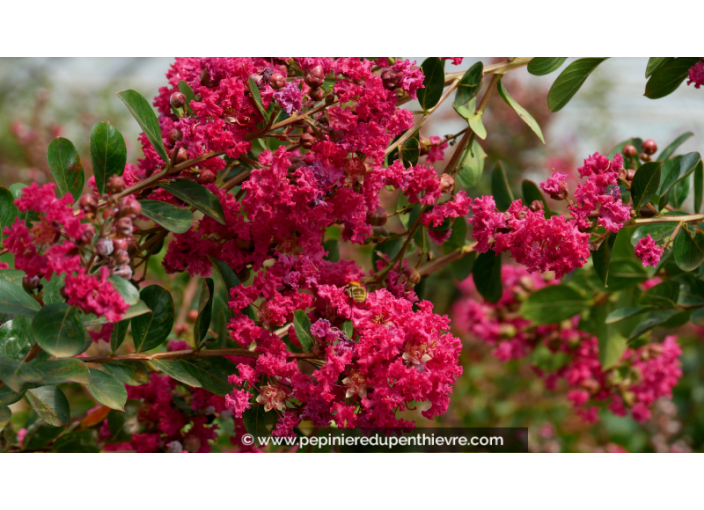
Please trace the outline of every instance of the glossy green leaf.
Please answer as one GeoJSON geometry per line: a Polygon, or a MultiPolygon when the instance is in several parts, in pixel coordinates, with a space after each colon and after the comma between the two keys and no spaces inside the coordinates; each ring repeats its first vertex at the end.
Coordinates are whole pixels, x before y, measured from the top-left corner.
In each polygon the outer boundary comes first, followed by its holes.
{"type": "MultiPolygon", "coordinates": [[[[123,316],[123,320],[131,319],[145,314],[151,311],[149,308],[142,300],[135,305],[131,306],[123,316]]],[[[92,314],[88,314],[81,319],[85,327],[95,326],[107,323],[107,319],[104,317],[97,317],[92,314]]]]}
{"type": "Polygon", "coordinates": [[[214,293],[214,281],[210,278],[204,278],[202,285],[199,300],[199,304],[198,309],[199,313],[194,326],[194,341],[196,346],[201,347],[204,345],[210,326],[212,316],[212,312],[214,293]]]}
{"type": "Polygon", "coordinates": [[[263,405],[254,405],[243,413],[243,419],[246,431],[256,438],[269,436],[271,433],[277,421],[277,417],[276,413],[272,411],[266,412],[263,405]]]}
{"type": "Polygon", "coordinates": [[[61,453],[97,453],[102,450],[97,445],[91,430],[82,430],[84,431],[73,432],[64,434],[57,438],[57,439],[52,446],[52,452],[61,453]]]}
{"type": "Polygon", "coordinates": [[[597,307],[592,308],[590,312],[590,319],[594,325],[594,332],[598,340],[599,359],[603,370],[607,370],[615,366],[621,359],[627,347],[627,340],[618,332],[617,327],[612,325],[605,320],[612,310],[613,304],[608,300],[597,307]]]}
{"type": "MultiPolygon", "coordinates": [[[[122,383],[127,385],[136,386],[144,384],[147,382],[147,373],[143,362],[136,360],[116,360],[107,363],[103,363],[102,366],[108,373],[117,379],[122,383]]],[[[154,364],[157,360],[152,361],[154,364]]]]}
{"type": "Polygon", "coordinates": [[[480,144],[474,139],[471,145],[467,147],[460,161],[460,169],[457,174],[457,178],[460,184],[466,188],[474,187],[478,182],[483,172],[486,154],[480,144]]]}
{"type": "Polygon", "coordinates": [[[29,351],[33,343],[33,338],[31,333],[30,320],[25,317],[17,317],[4,323],[0,327],[0,355],[10,359],[21,360],[29,351]]]}
{"type": "Polygon", "coordinates": [[[556,285],[542,288],[529,296],[527,300],[523,302],[520,309],[522,318],[533,321],[536,324],[551,324],[558,323],[563,320],[571,318],[585,311],[591,303],[576,290],[565,285],[556,285]]]}
{"type": "Polygon", "coordinates": [[[48,165],[55,180],[61,197],[68,193],[72,195],[74,202],[80,197],[83,189],[85,177],[81,161],[77,151],[72,143],[68,140],[64,138],[56,138],[50,144],[47,150],[47,157],[48,165]]]}
{"type": "Polygon", "coordinates": [[[528,72],[537,76],[541,76],[549,74],[555,71],[561,67],[567,59],[567,57],[534,57],[529,63],[527,67],[528,72]]]}
{"type": "Polygon", "coordinates": [[[605,58],[582,58],[576,60],[568,65],[561,73],[553,84],[548,94],[548,103],[550,111],[555,112],[561,110],[571,99],[581,87],[589,75],[593,72],[595,68],[605,60],[605,58]]]}
{"type": "Polygon", "coordinates": [[[704,164],[700,161],[695,168],[694,173],[694,209],[695,213],[700,213],[702,209],[702,205],[704,194],[704,164]]]}
{"type": "MultiPolygon", "coordinates": [[[[656,242],[660,243],[664,241],[672,235],[677,227],[678,223],[674,222],[665,222],[661,223],[657,223],[642,225],[635,229],[631,238],[630,242],[632,246],[636,245],[640,239],[644,238],[650,235],[656,242]]],[[[685,213],[677,212],[677,216],[685,213]]],[[[667,214],[664,216],[672,216],[675,214],[667,214]]]]}
{"type": "Polygon", "coordinates": [[[32,425],[27,428],[27,432],[22,442],[22,451],[30,451],[43,449],[63,432],[64,427],[57,427],[46,425],[43,420],[37,420],[32,425]]]}
{"type": "Polygon", "coordinates": [[[339,262],[340,258],[339,247],[338,240],[334,239],[327,239],[323,244],[324,249],[326,250],[327,254],[324,258],[332,262],[339,262]]]}
{"type": "Polygon", "coordinates": [[[497,207],[501,212],[506,211],[514,200],[508,181],[506,174],[500,162],[499,162],[493,170],[491,177],[491,190],[497,207]]]}
{"type": "Polygon", "coordinates": [[[130,323],[129,319],[124,319],[114,324],[113,329],[110,336],[110,341],[111,349],[113,353],[121,346],[125,339],[130,323]]]}
{"type": "Polygon", "coordinates": [[[12,412],[9,407],[6,406],[2,404],[0,404],[0,423],[8,421],[12,416],[12,412]]]}
{"type": "Polygon", "coordinates": [[[95,369],[90,369],[91,380],[91,384],[86,387],[90,394],[101,404],[116,410],[123,411],[125,403],[127,399],[127,392],[124,385],[115,377],[105,372],[95,369]]]}
{"type": "Polygon", "coordinates": [[[128,280],[119,276],[114,275],[109,277],[109,280],[115,289],[121,296],[124,300],[126,304],[131,306],[137,304],[139,301],[139,290],[128,280]]]}
{"type": "Polygon", "coordinates": [[[4,187],[0,186],[0,247],[2,244],[3,235],[4,228],[12,225],[19,213],[17,208],[14,203],[15,198],[10,190],[4,187]]]}
{"type": "Polygon", "coordinates": [[[687,176],[674,184],[669,193],[669,204],[676,209],[680,209],[689,195],[691,188],[691,176],[687,176]]]}
{"type": "Polygon", "coordinates": [[[354,326],[352,321],[345,321],[342,325],[342,330],[348,338],[352,339],[354,332],[354,326]]]}
{"type": "Polygon", "coordinates": [[[45,305],[53,303],[59,303],[65,301],[61,293],[65,285],[65,276],[63,275],[54,274],[48,282],[42,281],[43,289],[43,300],[45,305]]]}
{"type": "Polygon", "coordinates": [[[182,360],[177,359],[175,360],[154,360],[151,362],[156,369],[187,385],[194,387],[202,387],[202,386],[198,379],[192,375],[188,364],[182,360]]]}
{"type": "Polygon", "coordinates": [[[596,251],[592,253],[592,258],[594,269],[604,285],[608,288],[608,277],[609,269],[613,247],[616,239],[616,235],[609,234],[607,238],[604,240],[596,251]]]}
{"type": "Polygon", "coordinates": [[[669,61],[674,60],[674,57],[650,57],[647,66],[645,76],[647,78],[649,78],[657,68],[661,66],[665,63],[669,61]]]}
{"type": "Polygon", "coordinates": [[[105,186],[109,177],[113,175],[121,176],[123,174],[126,162],[127,154],[125,141],[121,133],[107,122],[100,122],[95,124],[91,130],[90,137],[90,150],[96,186],[99,194],[103,194],[105,190],[105,186]]]}
{"type": "Polygon", "coordinates": [[[657,310],[649,312],[643,317],[638,325],[634,329],[629,337],[629,341],[634,339],[656,327],[665,323],[681,312],[676,309],[666,309],[664,310],[657,310]]]}
{"type": "Polygon", "coordinates": [[[26,397],[32,408],[43,421],[47,424],[55,427],[68,425],[70,417],[70,410],[68,400],[60,389],[54,385],[49,386],[43,386],[28,390],[26,394],[26,397]]]}
{"type": "Polygon", "coordinates": [[[660,186],[658,190],[658,195],[662,196],[669,192],[669,191],[675,183],[691,174],[695,168],[701,161],[701,155],[697,152],[691,152],[682,156],[676,156],[675,158],[668,160],[663,164],[661,180],[660,186]]]}
{"type": "Polygon", "coordinates": [[[690,319],[695,325],[700,326],[704,326],[704,307],[696,310],[691,314],[690,319]]]}
{"type": "Polygon", "coordinates": [[[451,262],[450,267],[454,277],[459,281],[463,281],[471,275],[473,271],[477,256],[476,252],[469,252],[457,260],[451,262]]]}
{"type": "Polygon", "coordinates": [[[5,314],[15,316],[21,316],[34,317],[42,306],[37,301],[24,291],[22,287],[0,278],[0,314],[5,314]]]}
{"type": "Polygon", "coordinates": [[[699,267],[704,261],[704,232],[697,229],[691,231],[689,227],[685,225],[679,231],[673,243],[673,252],[677,266],[685,272],[689,272],[699,267]]]}
{"type": "Polygon", "coordinates": [[[467,224],[464,217],[457,217],[452,224],[452,230],[450,236],[441,247],[444,254],[447,254],[461,248],[465,244],[467,229],[467,224]]]}
{"type": "Polygon", "coordinates": [[[523,204],[530,207],[533,202],[538,201],[543,204],[543,208],[546,212],[546,217],[550,216],[550,210],[547,201],[537,185],[533,181],[527,180],[523,180],[521,185],[523,197],[523,204]]]}
{"type": "Polygon", "coordinates": [[[132,319],[132,335],[136,352],[142,352],[150,350],[158,346],[166,340],[171,331],[174,321],[174,308],[173,299],[170,293],[158,285],[152,285],[142,289],[140,293],[141,299],[151,311],[132,319]]]}
{"type": "Polygon", "coordinates": [[[268,120],[268,115],[263,105],[260,91],[258,86],[255,80],[251,77],[249,77],[248,82],[249,89],[256,106],[262,116],[264,120],[268,120]]]}
{"type": "Polygon", "coordinates": [[[486,300],[493,303],[497,302],[501,297],[503,289],[501,278],[501,254],[495,254],[492,249],[478,255],[475,262],[472,270],[473,280],[478,291],[482,296],[486,300]]]}
{"type": "Polygon", "coordinates": [[[175,182],[160,184],[163,189],[192,206],[221,224],[225,225],[225,218],[221,203],[215,195],[209,190],[203,186],[193,181],[178,178],[175,182]]]}
{"type": "Polygon", "coordinates": [[[531,116],[529,112],[522,107],[508,92],[505,87],[502,79],[498,81],[497,88],[499,93],[502,98],[533,131],[544,144],[545,142],[541,129],[536,120],[531,116]]]}
{"type": "Polygon", "coordinates": [[[160,126],[158,120],[154,111],[147,100],[137,92],[133,90],[125,90],[117,94],[127,107],[140,126],[157,153],[168,166],[169,162],[169,157],[164,145],[160,126]]]}
{"type": "Polygon", "coordinates": [[[2,385],[0,388],[0,404],[7,406],[11,405],[19,401],[24,395],[24,393],[17,393],[13,391],[6,385],[2,385]]]}
{"type": "Polygon", "coordinates": [[[663,162],[670,158],[677,149],[688,139],[693,136],[693,132],[686,132],[680,136],[664,149],[661,152],[656,160],[656,161],[663,162]]]}
{"type": "Polygon", "coordinates": [[[651,310],[647,308],[637,307],[626,307],[624,308],[620,308],[615,310],[608,315],[605,320],[605,324],[611,324],[616,323],[621,321],[641,314],[651,310]]]}
{"type": "Polygon", "coordinates": [[[0,381],[4,382],[14,393],[21,393],[26,385],[37,383],[41,380],[42,376],[41,372],[32,365],[26,362],[14,360],[0,356],[0,381]]]}
{"type": "Polygon", "coordinates": [[[467,119],[469,126],[476,136],[483,140],[486,139],[487,131],[482,121],[483,111],[473,115],[467,119]]]}
{"type": "Polygon", "coordinates": [[[672,279],[669,279],[647,290],[640,298],[638,304],[645,307],[673,307],[677,306],[679,295],[679,290],[680,286],[679,282],[672,279]]]}
{"type": "Polygon", "coordinates": [[[645,92],[645,96],[651,99],[656,99],[664,97],[674,92],[687,77],[690,68],[700,60],[696,57],[686,57],[684,58],[678,58],[664,63],[655,69],[652,74],[646,85],[645,92]]]}
{"type": "Polygon", "coordinates": [[[310,352],[314,342],[311,331],[311,323],[308,316],[304,310],[296,310],[294,313],[294,327],[296,336],[305,352],[310,352]]]}
{"type": "Polygon", "coordinates": [[[422,108],[427,111],[437,104],[443,94],[445,77],[444,72],[444,61],[437,57],[430,57],[425,60],[421,66],[424,76],[423,88],[418,89],[417,94],[417,98],[422,108]]]}
{"type": "Polygon", "coordinates": [[[483,77],[483,63],[480,61],[472,65],[465,73],[458,84],[455,97],[453,102],[453,106],[460,106],[465,104],[475,97],[481,88],[483,77]]]}
{"type": "Polygon", "coordinates": [[[42,384],[50,385],[61,384],[71,382],[87,385],[91,382],[90,374],[87,365],[83,362],[74,358],[69,358],[65,359],[50,360],[36,364],[35,367],[42,375],[41,380],[42,384]]]}
{"type": "Polygon", "coordinates": [[[0,278],[17,286],[21,286],[23,280],[26,275],[24,271],[13,269],[0,269],[0,278]]]}
{"type": "Polygon", "coordinates": [[[642,165],[636,172],[631,185],[631,193],[635,211],[639,212],[642,207],[646,205],[657,192],[661,181],[661,170],[662,164],[658,162],[650,162],[642,165]]]}
{"type": "Polygon", "coordinates": [[[176,233],[184,233],[190,229],[193,223],[193,214],[190,210],[182,208],[166,202],[155,200],[141,200],[140,203],[142,207],[142,214],[167,230],[176,233]]]}
{"type": "Polygon", "coordinates": [[[224,396],[230,393],[233,387],[228,381],[228,377],[237,371],[236,366],[233,362],[221,357],[195,358],[190,357],[177,360],[183,369],[200,383],[201,386],[206,390],[217,395],[224,396]]]}
{"type": "Polygon", "coordinates": [[[32,332],[37,342],[43,350],[56,357],[71,357],[83,352],[87,336],[86,330],[79,316],[78,310],[65,303],[53,303],[42,308],[32,321],[32,332]]]}
{"type": "Polygon", "coordinates": [[[671,280],[678,282],[679,286],[679,292],[677,302],[678,306],[692,307],[695,306],[704,306],[704,281],[691,274],[683,274],[671,280]]]}

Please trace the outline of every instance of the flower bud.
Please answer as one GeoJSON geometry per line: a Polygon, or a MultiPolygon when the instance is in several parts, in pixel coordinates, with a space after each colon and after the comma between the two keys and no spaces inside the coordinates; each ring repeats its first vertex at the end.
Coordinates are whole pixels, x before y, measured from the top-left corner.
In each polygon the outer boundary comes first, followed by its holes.
{"type": "Polygon", "coordinates": [[[198,310],[196,309],[192,309],[188,312],[187,316],[187,320],[192,323],[195,323],[198,317],[198,310]]]}
{"type": "Polygon", "coordinates": [[[251,274],[251,272],[249,268],[245,267],[240,271],[236,273],[237,276],[241,283],[242,282],[246,282],[249,278],[251,274]]]}
{"type": "Polygon", "coordinates": [[[544,210],[544,203],[540,200],[534,200],[530,205],[530,210],[533,212],[537,212],[540,210],[544,210]]]}
{"type": "Polygon", "coordinates": [[[236,244],[238,248],[242,251],[246,251],[248,252],[252,250],[253,248],[253,241],[251,240],[246,240],[241,238],[237,238],[236,240],[236,244]]]}
{"type": "Polygon", "coordinates": [[[300,137],[300,144],[303,148],[308,149],[312,148],[312,147],[316,140],[314,136],[310,134],[306,133],[300,137]]]}
{"type": "Polygon", "coordinates": [[[195,436],[188,436],[184,441],[184,449],[189,452],[194,453],[198,451],[201,445],[201,442],[199,438],[195,436]]]}
{"type": "Polygon", "coordinates": [[[387,214],[385,209],[381,205],[373,211],[368,212],[366,217],[367,223],[373,226],[381,226],[387,223],[387,214]]]}
{"type": "Polygon", "coordinates": [[[376,237],[386,237],[389,235],[389,231],[383,226],[377,226],[372,228],[372,235],[376,237]]]}
{"type": "Polygon", "coordinates": [[[335,99],[335,97],[333,93],[329,93],[325,98],[325,101],[326,105],[330,105],[334,103],[335,99]]]}
{"type": "Polygon", "coordinates": [[[97,240],[96,246],[96,250],[99,255],[106,257],[113,253],[114,247],[113,242],[110,238],[102,237],[97,240]]]}
{"type": "Polygon", "coordinates": [[[325,74],[321,65],[318,65],[311,69],[305,77],[305,81],[311,89],[315,89],[323,85],[324,81],[324,76],[325,74]]]}
{"type": "Polygon", "coordinates": [[[314,101],[319,101],[323,99],[325,95],[325,91],[321,86],[320,88],[316,88],[311,90],[309,93],[309,97],[314,101]]]}
{"type": "Polygon", "coordinates": [[[113,175],[108,178],[107,184],[107,188],[110,193],[119,193],[125,190],[125,184],[124,180],[121,176],[113,175]]]}
{"type": "Polygon", "coordinates": [[[278,90],[283,89],[286,85],[286,79],[281,73],[275,73],[270,76],[269,80],[269,84],[273,89],[278,90]]]}
{"type": "Polygon", "coordinates": [[[128,249],[128,240],[125,238],[115,238],[113,241],[113,246],[115,250],[127,251],[128,249]]]}
{"type": "Polygon", "coordinates": [[[116,226],[116,231],[119,236],[124,237],[131,235],[133,231],[133,225],[132,220],[128,217],[122,217],[117,221],[116,226]]]}
{"type": "Polygon", "coordinates": [[[651,160],[651,156],[649,155],[644,152],[640,154],[640,160],[644,162],[648,162],[651,160]]]}
{"type": "Polygon", "coordinates": [[[91,243],[96,233],[95,227],[91,224],[86,224],[86,229],[82,235],[77,241],[78,244],[83,245],[91,243]]]}
{"type": "Polygon", "coordinates": [[[403,273],[408,279],[411,284],[416,285],[421,281],[421,277],[417,270],[411,266],[408,266],[403,269],[403,273]]]}
{"type": "Polygon", "coordinates": [[[25,291],[31,294],[33,290],[39,287],[41,282],[39,277],[35,276],[30,278],[25,276],[22,281],[22,285],[25,291]]]}
{"type": "Polygon", "coordinates": [[[188,160],[188,153],[186,149],[182,147],[178,149],[178,150],[175,161],[175,164],[179,164],[184,162],[188,160]]]}
{"type": "Polygon", "coordinates": [[[175,128],[171,129],[168,136],[169,140],[173,143],[182,139],[182,135],[181,131],[175,128]]]}
{"type": "Polygon", "coordinates": [[[205,169],[201,171],[198,177],[198,182],[203,185],[208,184],[214,183],[216,179],[215,173],[209,169],[205,169]]]}
{"type": "Polygon", "coordinates": [[[130,260],[130,258],[128,252],[123,250],[119,250],[114,252],[114,257],[115,261],[118,266],[129,264],[130,260]]]}
{"type": "Polygon", "coordinates": [[[126,204],[129,208],[129,214],[136,216],[140,215],[142,210],[142,207],[140,202],[134,199],[132,199],[126,204]]]}
{"type": "Polygon", "coordinates": [[[117,267],[112,270],[112,274],[123,278],[128,280],[132,278],[133,274],[132,268],[128,265],[123,265],[117,267]]]}
{"type": "Polygon", "coordinates": [[[440,179],[440,188],[442,192],[449,193],[454,189],[454,178],[451,174],[443,173],[440,179]]]}
{"type": "Polygon", "coordinates": [[[97,198],[93,195],[85,195],[81,197],[79,204],[82,210],[87,214],[94,214],[97,209],[98,202],[97,198]]]}
{"type": "Polygon", "coordinates": [[[657,145],[655,141],[651,139],[647,139],[649,140],[644,141],[641,148],[644,153],[649,155],[653,155],[657,150],[657,145]]]}
{"type": "Polygon", "coordinates": [[[170,104],[172,108],[176,109],[183,108],[186,103],[186,99],[185,95],[180,92],[174,92],[170,97],[170,104]]]}
{"type": "Polygon", "coordinates": [[[623,151],[623,155],[629,158],[633,158],[637,156],[637,149],[632,145],[629,144],[624,146],[623,151]]]}

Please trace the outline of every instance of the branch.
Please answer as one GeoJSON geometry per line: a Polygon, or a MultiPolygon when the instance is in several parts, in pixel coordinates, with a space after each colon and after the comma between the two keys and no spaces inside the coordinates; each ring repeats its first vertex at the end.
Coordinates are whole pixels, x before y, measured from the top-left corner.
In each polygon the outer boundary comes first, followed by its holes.
{"type": "MultiPolygon", "coordinates": [[[[256,352],[243,348],[225,348],[223,349],[214,349],[197,351],[193,349],[178,351],[150,353],[134,353],[112,356],[103,356],[83,357],[73,358],[88,363],[104,363],[114,361],[122,361],[126,360],[139,361],[146,361],[172,359],[213,357],[230,356],[240,356],[254,358],[258,358],[262,353],[256,352]]],[[[303,352],[304,353],[288,353],[287,359],[302,359],[315,358],[315,354],[303,352]]]]}
{"type": "Polygon", "coordinates": [[[691,215],[673,216],[667,216],[648,218],[637,218],[630,224],[639,225],[647,224],[666,223],[672,222],[677,223],[681,222],[686,223],[695,221],[700,222],[704,221],[704,214],[689,214],[691,215]]]}
{"type": "Polygon", "coordinates": [[[419,268],[418,272],[421,277],[428,276],[434,272],[443,268],[451,263],[461,259],[467,255],[474,252],[475,241],[471,244],[467,244],[443,256],[438,258],[427,264],[419,268]]]}

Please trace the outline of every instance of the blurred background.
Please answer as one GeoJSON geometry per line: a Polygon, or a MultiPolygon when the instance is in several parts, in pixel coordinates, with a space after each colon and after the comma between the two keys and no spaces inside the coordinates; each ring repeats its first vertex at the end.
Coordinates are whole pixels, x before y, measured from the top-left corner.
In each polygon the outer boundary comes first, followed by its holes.
{"type": "MultiPolygon", "coordinates": [[[[524,68],[511,73],[504,79],[507,90],[540,123],[547,142],[545,146],[496,93],[491,99],[484,120],[489,136],[481,144],[487,154],[487,169],[497,160],[503,161],[512,186],[518,191],[522,179],[543,180],[553,168],[574,173],[584,157],[596,151],[607,153],[618,143],[632,137],[653,138],[662,149],[678,136],[688,130],[695,134],[680,147],[680,153],[704,150],[704,91],[683,85],[670,96],[654,101],[644,97],[646,58],[611,58],[598,67],[570,103],[561,112],[549,113],[546,94],[559,72],[543,77],[531,76],[524,68]]],[[[685,373],[672,400],[658,402],[653,419],[644,425],[603,412],[599,425],[584,426],[574,414],[563,393],[545,390],[542,380],[534,375],[528,359],[502,363],[490,355],[488,347],[467,341],[461,358],[465,373],[455,386],[450,411],[439,420],[447,426],[530,426],[531,448],[538,451],[704,451],[704,351],[699,330],[680,331],[685,373]]],[[[129,163],[141,156],[136,140],[139,128],[114,92],[131,88],[151,99],[166,82],[165,75],[172,58],[50,58],[16,59],[0,58],[0,185],[47,181],[46,148],[53,137],[64,136],[74,143],[90,176],[89,133],[94,122],[108,120],[125,135],[129,163]]],[[[423,297],[435,303],[438,313],[448,313],[459,294],[449,270],[429,277],[423,297]]],[[[456,114],[447,100],[421,134],[425,137],[452,134],[466,127],[466,122],[456,114]]],[[[481,58],[469,57],[459,67],[447,62],[446,72],[464,71],[481,58]]],[[[487,171],[472,195],[486,194],[490,188],[487,171]]],[[[409,413],[420,425],[426,422],[418,411],[409,413]]],[[[420,65],[424,57],[409,57],[420,65]]],[[[418,109],[417,103],[409,103],[410,110],[418,109]]],[[[493,59],[482,57],[485,66],[493,59]]]]}

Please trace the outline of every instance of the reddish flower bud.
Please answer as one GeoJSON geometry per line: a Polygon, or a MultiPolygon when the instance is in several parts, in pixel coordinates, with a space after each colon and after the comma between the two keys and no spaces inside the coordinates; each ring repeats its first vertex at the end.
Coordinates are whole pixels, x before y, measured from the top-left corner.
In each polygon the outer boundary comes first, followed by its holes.
{"type": "Polygon", "coordinates": [[[29,277],[25,276],[22,280],[22,284],[25,291],[32,294],[32,291],[40,286],[41,282],[38,276],[29,277]]]}
{"type": "Polygon", "coordinates": [[[214,172],[208,169],[203,169],[205,170],[202,170],[198,177],[198,182],[203,185],[208,184],[215,182],[216,178],[216,176],[214,172]]]}
{"type": "Polygon", "coordinates": [[[309,92],[309,96],[312,100],[317,102],[318,101],[322,100],[325,95],[325,90],[322,87],[313,89],[309,92]]]}
{"type": "Polygon", "coordinates": [[[306,133],[300,137],[300,145],[304,148],[308,149],[312,148],[312,147],[316,140],[314,136],[310,134],[306,133]]]}
{"type": "Polygon", "coordinates": [[[544,203],[540,200],[534,200],[530,205],[530,209],[532,212],[536,212],[540,210],[544,210],[544,203]]]}
{"type": "Polygon", "coordinates": [[[657,145],[655,141],[651,139],[647,139],[649,140],[644,141],[642,145],[642,149],[645,154],[649,155],[653,155],[657,150],[657,145]]]}
{"type": "Polygon", "coordinates": [[[128,240],[125,238],[116,238],[114,239],[113,240],[113,246],[115,250],[117,250],[126,251],[128,248],[128,244],[129,246],[128,240]]]}
{"type": "Polygon", "coordinates": [[[188,312],[187,319],[188,321],[192,323],[193,323],[197,320],[198,316],[198,310],[196,309],[192,309],[188,312]]]}
{"type": "Polygon", "coordinates": [[[252,250],[253,248],[253,241],[240,238],[236,238],[236,244],[238,248],[242,251],[246,251],[248,252],[252,250]]]}
{"type": "Polygon", "coordinates": [[[113,253],[114,247],[113,241],[109,238],[103,237],[97,240],[96,246],[96,250],[99,255],[104,256],[108,256],[113,253]]]}
{"type": "Polygon", "coordinates": [[[169,140],[173,143],[182,139],[182,135],[181,131],[175,128],[170,130],[169,135],[169,140]]]}
{"type": "Polygon", "coordinates": [[[637,156],[637,149],[632,145],[629,144],[624,146],[623,151],[623,155],[629,158],[633,158],[637,156]]]}
{"type": "Polygon", "coordinates": [[[98,202],[97,198],[93,195],[85,195],[81,197],[79,204],[82,210],[87,214],[94,214],[97,209],[98,202]]]}
{"type": "Polygon", "coordinates": [[[110,193],[119,193],[125,190],[125,184],[124,180],[121,176],[115,175],[111,175],[108,179],[106,187],[110,193]]]}
{"type": "Polygon", "coordinates": [[[269,84],[274,90],[279,90],[286,86],[286,79],[281,73],[275,73],[270,76],[269,80],[269,84]]]}
{"type": "Polygon", "coordinates": [[[132,278],[133,274],[132,268],[128,265],[123,265],[117,267],[112,270],[112,274],[123,278],[128,280],[132,278]]]}
{"type": "Polygon", "coordinates": [[[384,225],[387,221],[387,214],[385,209],[381,205],[373,211],[367,212],[367,223],[373,226],[380,226],[384,225]]]}
{"type": "Polygon", "coordinates": [[[130,257],[127,251],[120,250],[115,252],[114,253],[114,258],[117,265],[124,265],[129,264],[130,260],[130,257]]]}
{"type": "Polygon", "coordinates": [[[305,77],[305,81],[311,89],[315,89],[323,85],[324,81],[324,72],[322,66],[318,65],[311,69],[305,77]]]}
{"type": "Polygon", "coordinates": [[[176,109],[184,107],[186,103],[186,99],[185,95],[180,92],[174,92],[170,97],[170,104],[172,108],[176,109]]]}
{"type": "Polygon", "coordinates": [[[95,227],[91,224],[86,224],[86,229],[81,237],[77,241],[78,244],[83,245],[91,243],[96,233],[95,227]]]}
{"type": "Polygon", "coordinates": [[[640,160],[644,162],[649,162],[651,159],[651,155],[644,152],[640,154],[640,160]]]}
{"type": "Polygon", "coordinates": [[[118,235],[122,237],[126,237],[132,234],[133,230],[133,225],[132,220],[128,217],[121,217],[117,222],[115,227],[118,235]]]}
{"type": "Polygon", "coordinates": [[[182,147],[178,149],[178,150],[175,161],[175,164],[180,164],[188,160],[188,153],[186,149],[182,147]]]}
{"type": "Polygon", "coordinates": [[[441,176],[440,183],[440,187],[443,192],[449,193],[453,190],[454,186],[454,179],[452,175],[446,173],[441,176]]]}

